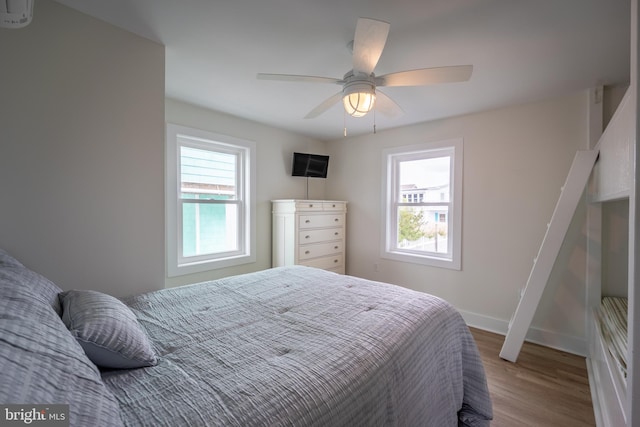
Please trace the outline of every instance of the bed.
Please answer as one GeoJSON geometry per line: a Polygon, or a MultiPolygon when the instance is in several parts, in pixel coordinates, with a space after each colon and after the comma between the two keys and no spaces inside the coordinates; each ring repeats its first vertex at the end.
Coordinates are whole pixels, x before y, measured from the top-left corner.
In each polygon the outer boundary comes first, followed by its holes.
{"type": "Polygon", "coordinates": [[[626,386],[628,345],[627,344],[627,322],[628,298],[624,297],[620,297],[604,296],[601,301],[601,305],[597,313],[596,319],[606,353],[611,360],[616,371],[626,386]]]}
{"type": "Polygon", "coordinates": [[[628,362],[627,321],[628,301],[627,297],[616,297],[606,296],[601,298],[600,303],[593,311],[593,316],[591,316],[592,326],[590,330],[590,355],[586,362],[589,370],[589,379],[597,422],[598,426],[620,426],[627,425],[625,414],[625,403],[627,399],[627,374],[628,362]]]}
{"type": "Polygon", "coordinates": [[[132,426],[429,426],[488,426],[493,413],[483,368],[474,340],[458,312],[441,299],[388,284],[375,282],[307,267],[282,267],[118,300],[95,291],[63,291],[45,278],[25,267],[7,253],[0,250],[0,404],[68,403],[71,425],[132,426]]]}

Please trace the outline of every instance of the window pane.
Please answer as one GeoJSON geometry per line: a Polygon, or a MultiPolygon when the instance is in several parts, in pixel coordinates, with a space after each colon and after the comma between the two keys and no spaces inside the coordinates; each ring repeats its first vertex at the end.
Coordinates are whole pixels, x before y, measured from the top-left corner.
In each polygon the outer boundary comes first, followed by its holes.
{"type": "Polygon", "coordinates": [[[448,254],[448,234],[449,230],[448,219],[448,206],[437,206],[419,207],[403,206],[398,208],[398,227],[397,234],[398,238],[397,245],[398,249],[411,251],[437,253],[444,254],[448,254]]]}
{"type": "Polygon", "coordinates": [[[417,203],[450,202],[450,156],[444,156],[399,162],[400,182],[400,203],[417,203]]]}
{"type": "Polygon", "coordinates": [[[236,166],[236,155],[232,154],[217,152],[185,146],[180,146],[181,198],[186,199],[194,198],[223,200],[228,199],[237,199],[236,166]]]}
{"type": "Polygon", "coordinates": [[[238,250],[238,207],[234,204],[205,204],[184,202],[183,207],[183,257],[188,257],[234,251],[238,250]]]}

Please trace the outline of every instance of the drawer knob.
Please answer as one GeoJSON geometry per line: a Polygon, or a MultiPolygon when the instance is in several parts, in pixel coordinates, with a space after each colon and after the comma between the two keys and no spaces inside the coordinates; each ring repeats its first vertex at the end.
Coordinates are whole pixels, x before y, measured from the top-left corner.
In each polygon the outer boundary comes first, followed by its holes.
{"type": "Polygon", "coordinates": [[[312,222],[308,219],[304,221],[306,222],[304,223],[308,223],[312,222]]]}
{"type": "Polygon", "coordinates": [[[306,249],[305,254],[310,254],[310,252],[311,251],[307,250],[306,249]]]}
{"type": "Polygon", "coordinates": [[[309,206],[311,209],[314,205],[313,204],[309,204],[309,206]]]}
{"type": "Polygon", "coordinates": [[[334,250],[335,248],[336,250],[340,247],[338,246],[334,246],[334,250]]]}
{"type": "Polygon", "coordinates": [[[334,259],[334,263],[338,263],[340,261],[338,259],[334,259]]]}
{"type": "Polygon", "coordinates": [[[337,236],[340,234],[338,232],[334,232],[334,235],[337,236]]]}
{"type": "Polygon", "coordinates": [[[307,235],[306,234],[305,239],[309,239],[310,237],[311,236],[307,235]]]}
{"type": "Polygon", "coordinates": [[[339,218],[335,218],[334,221],[335,222],[339,222],[339,218]]]}

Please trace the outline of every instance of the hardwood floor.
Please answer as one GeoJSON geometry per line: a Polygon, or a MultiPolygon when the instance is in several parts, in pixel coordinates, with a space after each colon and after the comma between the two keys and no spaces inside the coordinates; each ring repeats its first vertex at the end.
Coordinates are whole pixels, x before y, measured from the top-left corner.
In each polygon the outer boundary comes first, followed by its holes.
{"type": "Polygon", "coordinates": [[[516,364],[498,358],[504,340],[504,336],[472,328],[470,329],[477,343],[485,368],[489,388],[493,403],[494,419],[491,423],[492,427],[509,427],[524,426],[547,427],[561,426],[565,427],[576,426],[582,427],[595,426],[595,422],[585,362],[584,358],[538,345],[525,342],[516,364]]]}

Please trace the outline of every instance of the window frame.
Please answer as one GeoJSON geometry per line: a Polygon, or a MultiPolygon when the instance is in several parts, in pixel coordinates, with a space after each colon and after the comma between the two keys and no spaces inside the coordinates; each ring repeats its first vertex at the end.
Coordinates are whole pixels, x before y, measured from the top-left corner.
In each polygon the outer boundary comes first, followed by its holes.
{"type": "Polygon", "coordinates": [[[456,270],[461,270],[462,216],[463,144],[463,138],[454,139],[390,148],[382,150],[382,191],[383,197],[382,204],[381,257],[388,259],[456,270]],[[439,254],[435,252],[414,251],[398,248],[398,207],[407,205],[412,206],[448,205],[448,246],[449,250],[447,254],[439,254]],[[451,155],[450,172],[450,197],[449,202],[437,202],[401,203],[399,195],[401,194],[399,170],[399,162],[439,157],[444,155],[451,155]]]}
{"type": "Polygon", "coordinates": [[[167,266],[167,277],[172,277],[256,262],[256,220],[255,216],[256,194],[256,146],[255,142],[171,123],[167,123],[166,136],[166,164],[165,187],[167,266]],[[237,250],[187,257],[183,257],[183,207],[184,203],[236,205],[238,210],[237,216],[238,220],[237,250]],[[181,197],[181,156],[180,151],[182,146],[227,154],[236,155],[236,200],[185,199],[181,197]]]}

